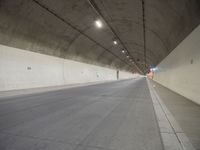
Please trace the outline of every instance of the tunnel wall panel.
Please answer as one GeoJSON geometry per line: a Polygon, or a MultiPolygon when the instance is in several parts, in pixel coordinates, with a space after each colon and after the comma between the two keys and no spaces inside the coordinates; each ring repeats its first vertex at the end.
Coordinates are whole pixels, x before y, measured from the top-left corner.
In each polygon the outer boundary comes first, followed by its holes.
{"type": "Polygon", "coordinates": [[[200,24],[196,29],[191,32],[189,36],[184,39],[163,61],[158,65],[154,75],[154,80],[166,87],[195,102],[199,104],[200,104],[200,24]]]}
{"type": "MultiPolygon", "coordinates": [[[[12,90],[17,89],[22,89],[40,87],[54,86],[81,83],[110,80],[117,80],[117,71],[114,69],[107,68],[88,64],[74,61],[60,58],[46,55],[28,51],[23,50],[11,47],[0,45],[0,91],[12,90]]],[[[119,75],[119,79],[123,79],[133,77],[133,74],[131,73],[120,71],[119,75]]]]}

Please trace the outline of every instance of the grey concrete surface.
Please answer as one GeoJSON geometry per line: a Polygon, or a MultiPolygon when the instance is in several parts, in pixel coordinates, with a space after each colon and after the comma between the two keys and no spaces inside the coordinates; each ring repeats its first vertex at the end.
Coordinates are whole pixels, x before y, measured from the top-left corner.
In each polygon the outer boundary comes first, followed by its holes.
{"type": "MultiPolygon", "coordinates": [[[[184,97],[174,92],[151,80],[151,82],[154,86],[154,88],[159,96],[162,100],[177,122],[180,126],[183,131],[189,139],[190,141],[193,145],[196,150],[200,150],[200,109],[200,105],[199,105],[184,97]]],[[[181,130],[180,134],[182,132],[181,130]]]]}
{"type": "MultiPolygon", "coordinates": [[[[121,53],[122,48],[126,48],[137,62],[141,69],[144,67],[143,26],[142,0],[92,0],[96,5],[105,20],[109,23],[109,27],[103,20],[104,26],[102,29],[97,29],[94,25],[95,19],[102,18],[93,8],[87,0],[59,0],[55,1],[51,0],[0,0],[0,43],[9,46],[36,52],[85,62],[95,64],[106,66],[107,65],[128,70],[133,70],[134,65],[121,53]],[[117,37],[111,31],[111,27],[124,44],[125,46],[118,42],[118,46],[113,46],[112,41],[117,37]],[[78,32],[75,28],[82,32],[78,32]],[[90,37],[91,41],[86,37],[90,37]]],[[[147,66],[155,66],[177,46],[200,22],[200,5],[199,0],[150,0],[152,1],[145,0],[145,24],[146,30],[147,66]]]]}
{"type": "Polygon", "coordinates": [[[192,144],[187,136],[181,128],[179,124],[171,113],[166,106],[163,101],[160,97],[155,90],[155,85],[150,83],[150,82],[147,78],[147,81],[152,99],[154,108],[159,126],[162,139],[165,149],[166,150],[195,150],[194,146],[192,144]]]}
{"type": "Polygon", "coordinates": [[[152,102],[145,78],[135,79],[115,82],[76,88],[60,90],[17,97],[0,99],[0,149],[3,150],[52,150],[124,150],[162,150],[163,148],[155,115],[152,102]]]}

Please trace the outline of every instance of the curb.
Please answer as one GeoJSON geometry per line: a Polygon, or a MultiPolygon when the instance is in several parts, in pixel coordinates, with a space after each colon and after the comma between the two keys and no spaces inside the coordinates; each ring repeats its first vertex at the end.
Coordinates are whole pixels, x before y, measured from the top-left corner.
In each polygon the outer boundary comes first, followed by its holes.
{"type": "Polygon", "coordinates": [[[178,123],[173,116],[164,103],[155,90],[153,86],[150,82],[148,78],[147,81],[150,93],[152,99],[153,105],[157,119],[160,130],[160,132],[165,150],[195,150],[195,149],[184,132],[183,131],[178,123]]]}

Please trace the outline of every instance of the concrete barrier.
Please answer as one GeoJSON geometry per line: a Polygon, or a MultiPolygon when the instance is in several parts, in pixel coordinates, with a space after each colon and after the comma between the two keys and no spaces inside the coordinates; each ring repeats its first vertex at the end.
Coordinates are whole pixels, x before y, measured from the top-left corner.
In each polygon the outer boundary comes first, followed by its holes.
{"type": "MultiPolygon", "coordinates": [[[[104,81],[109,80],[107,81],[117,80],[117,70],[83,63],[65,59],[55,57],[37,53],[23,50],[11,47],[0,45],[0,91],[4,91],[17,89],[21,89],[41,87],[55,86],[71,84],[83,83],[100,81],[104,81]]],[[[121,71],[119,71],[119,79],[131,78],[133,75],[132,73],[121,71]]]]}
{"type": "Polygon", "coordinates": [[[199,104],[200,104],[200,78],[199,80],[200,74],[200,24],[195,30],[176,47],[162,62],[158,65],[154,75],[154,80],[166,87],[195,102],[199,104]]]}

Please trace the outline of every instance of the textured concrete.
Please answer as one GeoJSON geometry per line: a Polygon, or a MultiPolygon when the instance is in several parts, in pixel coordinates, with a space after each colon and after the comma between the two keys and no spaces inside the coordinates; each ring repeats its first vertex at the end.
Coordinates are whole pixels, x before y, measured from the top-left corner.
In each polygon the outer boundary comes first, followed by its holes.
{"type": "Polygon", "coordinates": [[[158,82],[164,86],[178,93],[199,104],[200,104],[200,80],[198,80],[198,79],[200,75],[200,44],[199,40],[200,34],[200,24],[194,31],[176,47],[161,63],[157,66],[157,70],[155,72],[154,80],[158,82]]]}
{"type": "MultiPolygon", "coordinates": [[[[124,48],[120,42],[118,46],[113,46],[112,41],[116,36],[111,31],[110,27],[104,22],[104,27],[101,29],[97,29],[94,25],[94,20],[102,17],[99,15],[88,2],[88,0],[36,0],[0,0],[0,43],[6,45],[23,49],[64,58],[68,58],[94,64],[104,65],[102,66],[108,65],[129,70],[136,70],[129,60],[121,53],[121,49],[124,48]],[[91,38],[93,41],[90,40],[76,30],[75,28],[91,38]],[[131,65],[131,67],[126,64],[122,60],[131,65]],[[44,7],[39,6],[40,3],[44,7]]],[[[156,65],[176,47],[200,22],[200,5],[199,0],[145,0],[145,17],[147,56],[147,67],[156,65]]],[[[104,18],[114,30],[134,58],[139,60],[138,63],[140,68],[143,68],[144,60],[143,35],[142,1],[140,0],[93,0],[96,4],[104,18]]]]}
{"type": "Polygon", "coordinates": [[[0,99],[0,149],[5,150],[9,150],[13,149],[18,150],[33,150],[37,149],[46,150],[98,150],[161,150],[163,149],[158,127],[148,87],[145,78],[139,78],[134,80],[128,80],[89,86],[44,93],[29,95],[13,98],[0,99]]]}
{"type": "MultiPolygon", "coordinates": [[[[159,96],[180,126],[182,130],[183,131],[178,131],[179,133],[183,132],[186,134],[190,141],[193,145],[196,150],[199,150],[200,148],[200,127],[199,129],[200,121],[200,106],[197,104],[196,104],[188,99],[168,89],[157,83],[152,81],[152,83],[154,86],[154,88],[159,96]]],[[[176,128],[173,129],[176,130],[176,128]]]]}

